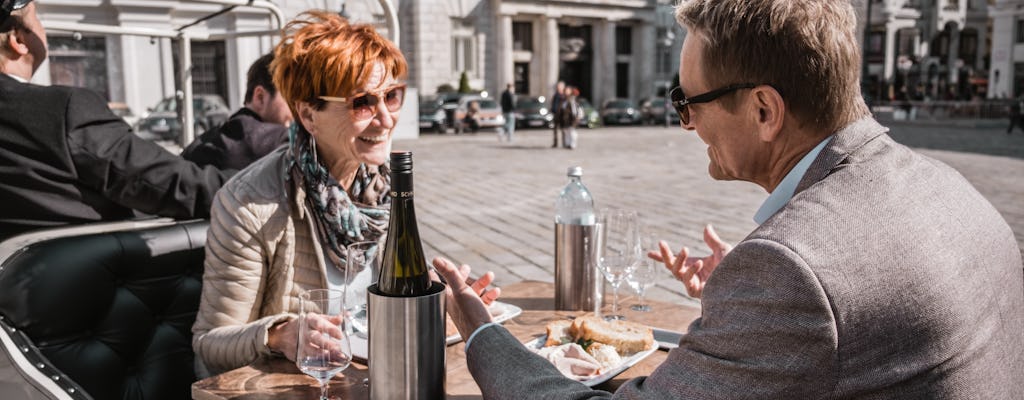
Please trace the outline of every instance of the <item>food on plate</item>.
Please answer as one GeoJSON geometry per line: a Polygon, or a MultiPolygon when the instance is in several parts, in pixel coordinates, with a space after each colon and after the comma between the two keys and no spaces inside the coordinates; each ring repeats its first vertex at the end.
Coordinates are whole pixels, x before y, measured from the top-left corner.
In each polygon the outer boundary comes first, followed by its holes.
{"type": "Polygon", "coordinates": [[[548,323],[546,327],[547,336],[543,347],[537,350],[538,354],[547,359],[566,376],[579,380],[587,379],[617,367],[623,362],[623,358],[651,348],[654,342],[652,330],[645,326],[625,321],[608,321],[595,317],[579,317],[573,320],[558,320],[548,323]]]}
{"type": "Polygon", "coordinates": [[[599,361],[589,354],[579,345],[575,343],[568,343],[561,345],[545,347],[538,350],[537,354],[551,362],[562,374],[573,379],[579,380],[598,375],[603,367],[599,361]]]}
{"type": "Polygon", "coordinates": [[[558,320],[547,324],[546,329],[547,337],[544,347],[557,346],[565,343],[569,343],[575,341],[569,331],[573,321],[569,320],[558,320]]]}
{"type": "Polygon", "coordinates": [[[614,321],[607,321],[598,317],[589,316],[576,318],[570,327],[569,332],[576,341],[582,340],[600,343],[614,346],[620,355],[630,355],[650,348],[654,342],[652,330],[648,327],[631,322],[618,320],[614,321]]]}

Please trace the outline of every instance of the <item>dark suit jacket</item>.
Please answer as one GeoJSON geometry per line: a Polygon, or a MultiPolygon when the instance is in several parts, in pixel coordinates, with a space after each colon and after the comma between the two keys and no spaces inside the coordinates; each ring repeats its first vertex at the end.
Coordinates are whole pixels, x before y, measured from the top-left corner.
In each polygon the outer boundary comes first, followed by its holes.
{"type": "MultiPolygon", "coordinates": [[[[894,142],[870,117],[839,131],[814,161],[790,202],[730,251],[710,277],[703,292],[702,314],[666,361],[648,377],[631,380],[621,387],[615,398],[696,399],[1019,399],[1024,397],[1024,280],[1020,250],[1008,225],[998,213],[957,171],[894,142]]],[[[575,399],[610,396],[562,377],[546,361],[529,353],[502,327],[490,327],[478,333],[467,351],[468,366],[487,399],[575,399]]]]}
{"type": "Polygon", "coordinates": [[[185,149],[182,153],[182,157],[201,166],[211,165],[220,168],[236,169],[240,170],[284,144],[288,143],[288,128],[279,124],[264,122],[253,110],[243,107],[223,124],[204,133],[185,149]]]}
{"type": "Polygon", "coordinates": [[[215,193],[230,175],[211,168],[202,169],[153,143],[136,137],[128,125],[110,111],[102,97],[86,89],[57,86],[44,86],[22,83],[4,74],[0,74],[0,206],[0,240],[29,230],[68,224],[126,219],[134,216],[133,209],[149,214],[178,218],[208,217],[211,202],[215,193]]]}

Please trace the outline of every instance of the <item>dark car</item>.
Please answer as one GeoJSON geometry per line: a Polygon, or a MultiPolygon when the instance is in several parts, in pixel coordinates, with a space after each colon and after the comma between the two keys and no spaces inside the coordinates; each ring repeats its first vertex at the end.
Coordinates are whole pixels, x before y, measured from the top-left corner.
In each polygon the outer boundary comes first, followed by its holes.
{"type": "Polygon", "coordinates": [[[463,93],[453,92],[445,92],[437,94],[436,98],[445,114],[445,122],[448,128],[456,128],[454,123],[456,110],[459,105],[459,101],[464,95],[463,93]]]}
{"type": "Polygon", "coordinates": [[[539,127],[552,128],[554,123],[554,117],[548,108],[545,97],[543,96],[536,97],[532,96],[518,96],[516,104],[516,124],[517,128],[539,127]]]}
{"type": "Polygon", "coordinates": [[[666,98],[662,97],[652,97],[640,101],[640,110],[642,123],[652,125],[679,125],[679,116],[671,107],[668,103],[666,98]]]}
{"type": "Polygon", "coordinates": [[[431,130],[437,133],[445,133],[448,124],[445,110],[442,106],[444,101],[436,97],[432,97],[419,102],[419,126],[420,130],[431,130]]]}
{"type": "Polygon", "coordinates": [[[601,114],[602,121],[604,125],[621,124],[627,124],[632,125],[640,123],[641,119],[640,111],[635,101],[627,99],[619,99],[606,100],[602,107],[601,114]]]}
{"type": "MultiPolygon", "coordinates": [[[[149,110],[148,114],[138,122],[138,133],[142,136],[147,138],[165,140],[172,140],[180,136],[182,128],[178,118],[177,106],[179,102],[173,97],[168,97],[149,110]]],[[[199,135],[207,130],[222,124],[230,117],[231,111],[220,96],[212,94],[200,94],[193,97],[194,120],[193,125],[195,134],[199,135]]]]}
{"type": "Polygon", "coordinates": [[[585,98],[579,98],[578,101],[583,111],[584,116],[582,121],[580,123],[581,126],[585,126],[588,128],[595,128],[601,125],[601,117],[599,111],[585,98]]]}

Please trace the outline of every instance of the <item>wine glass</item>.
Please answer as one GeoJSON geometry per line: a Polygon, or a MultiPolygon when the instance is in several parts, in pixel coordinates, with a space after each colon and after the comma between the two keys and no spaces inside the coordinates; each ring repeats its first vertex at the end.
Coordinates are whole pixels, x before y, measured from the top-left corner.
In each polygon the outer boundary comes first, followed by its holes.
{"type": "Polygon", "coordinates": [[[329,289],[312,289],[299,294],[300,304],[298,343],[296,362],[299,369],[319,382],[321,390],[320,400],[327,400],[328,389],[331,378],[349,366],[352,356],[352,352],[348,336],[344,327],[344,291],[329,289]]]}
{"type": "Polygon", "coordinates": [[[345,281],[346,285],[345,301],[346,309],[351,326],[354,330],[356,335],[366,338],[368,333],[367,314],[367,288],[378,280],[380,258],[379,243],[375,241],[367,241],[354,243],[347,246],[347,264],[345,272],[345,281]]]}
{"type": "Polygon", "coordinates": [[[660,265],[645,255],[651,251],[658,251],[658,237],[653,235],[643,235],[643,244],[639,260],[635,268],[627,277],[627,281],[630,286],[639,296],[639,303],[632,306],[631,310],[642,312],[647,312],[651,310],[650,304],[646,304],[645,294],[647,289],[655,284],[657,280],[660,265]]]}
{"type": "Polygon", "coordinates": [[[625,277],[631,273],[640,259],[640,243],[638,217],[636,211],[611,208],[601,209],[599,218],[602,243],[598,249],[597,266],[612,287],[613,291],[613,299],[611,315],[604,316],[606,320],[621,320],[626,318],[618,313],[619,294],[618,290],[625,277]]]}

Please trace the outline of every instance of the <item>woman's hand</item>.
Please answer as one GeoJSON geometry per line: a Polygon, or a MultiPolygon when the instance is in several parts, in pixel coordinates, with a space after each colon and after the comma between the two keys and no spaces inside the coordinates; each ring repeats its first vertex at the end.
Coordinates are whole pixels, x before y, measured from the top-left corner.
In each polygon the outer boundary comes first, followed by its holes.
{"type": "Polygon", "coordinates": [[[689,257],[689,251],[685,246],[677,256],[673,256],[672,251],[667,243],[663,241],[659,242],[659,252],[649,252],[648,257],[656,261],[663,262],[667,269],[679,280],[683,283],[689,296],[700,299],[706,282],[720,262],[731,251],[732,246],[722,241],[710,224],[705,227],[704,234],[704,241],[712,251],[711,255],[703,258],[689,257]]]}
{"type": "MultiPolygon", "coordinates": [[[[344,316],[329,316],[313,313],[308,313],[298,318],[305,318],[307,325],[317,329],[306,331],[307,337],[306,344],[312,348],[321,348],[334,346],[321,335],[329,335],[333,337],[340,337],[342,333],[341,328],[344,316]]],[[[297,356],[298,340],[300,321],[296,318],[275,325],[269,329],[267,346],[272,350],[283,354],[289,360],[295,363],[297,356]]]]}

